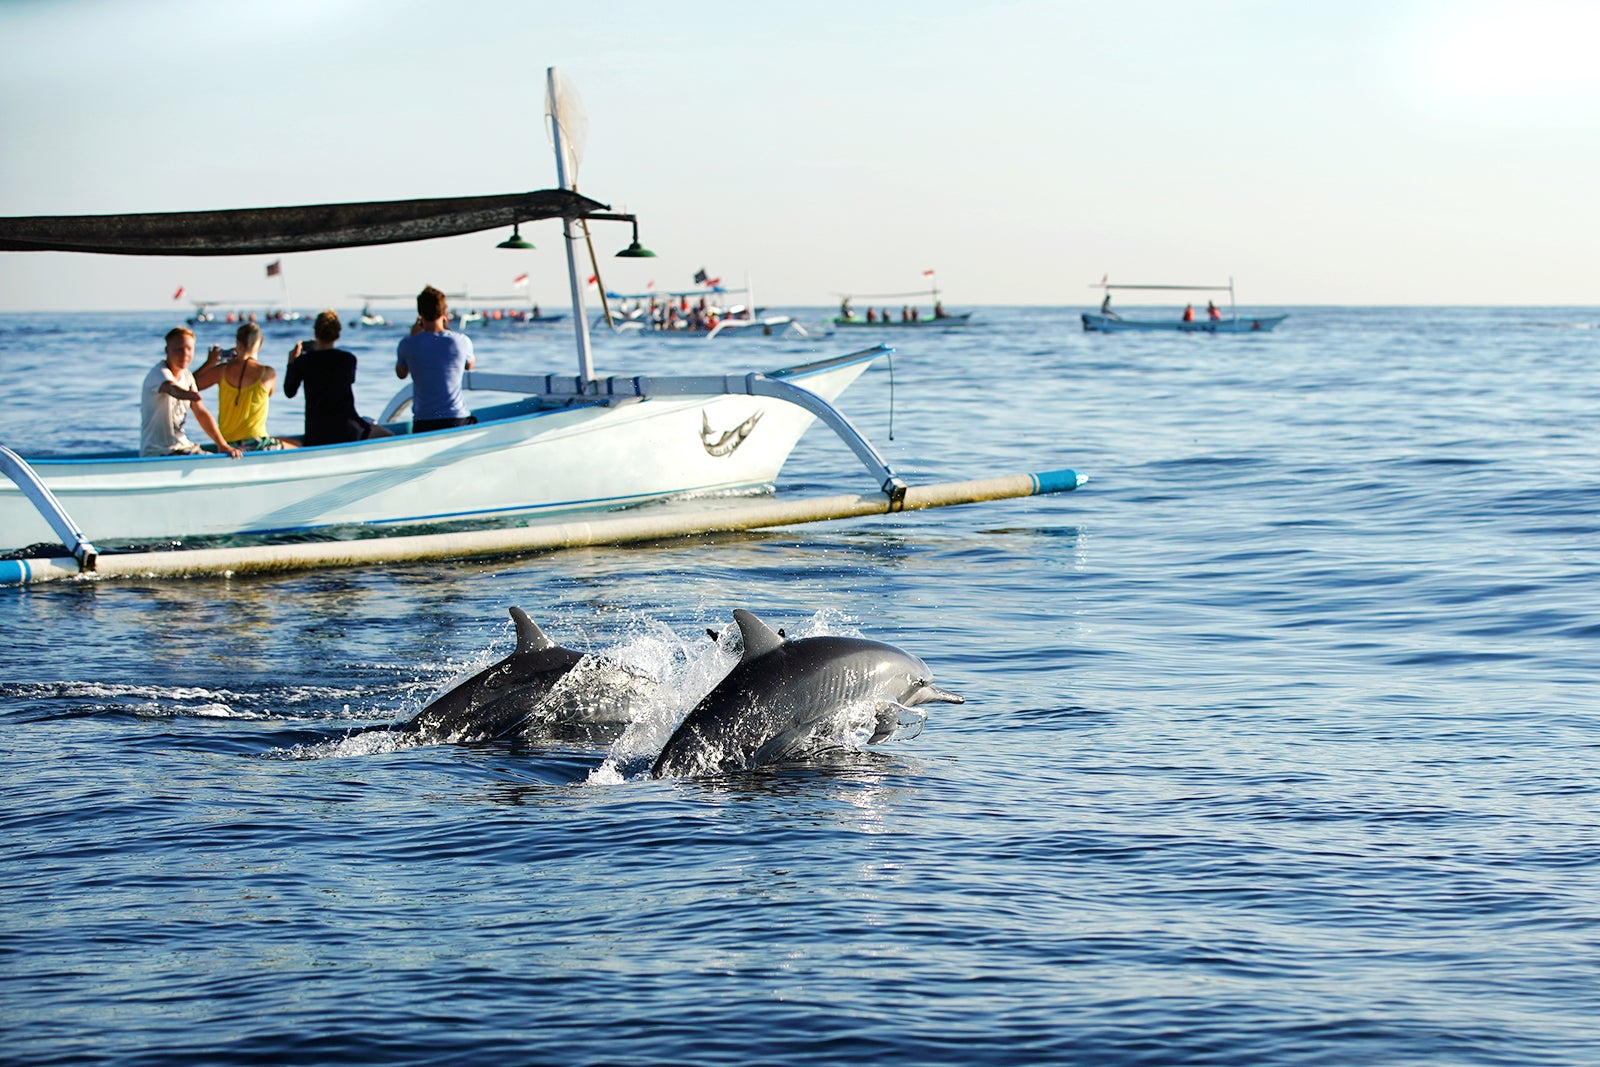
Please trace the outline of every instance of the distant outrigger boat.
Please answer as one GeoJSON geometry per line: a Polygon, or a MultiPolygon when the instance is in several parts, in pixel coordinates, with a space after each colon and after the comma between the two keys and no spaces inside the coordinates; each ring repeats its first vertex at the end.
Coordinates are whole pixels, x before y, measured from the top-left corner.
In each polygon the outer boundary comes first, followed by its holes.
{"type": "Polygon", "coordinates": [[[595,377],[577,255],[590,219],[626,221],[637,221],[575,191],[580,148],[569,141],[569,108],[581,107],[552,67],[547,98],[559,188],[482,197],[163,214],[0,219],[0,252],[49,250],[132,255],[248,255],[384,244],[456,235],[551,217],[562,220],[579,362],[577,376],[467,373],[464,388],[523,394],[521,399],[475,410],[477,424],[422,434],[409,433],[410,382],[399,390],[380,419],[396,436],[352,443],[246,454],[144,457],[131,453],[26,459],[0,445],[0,554],[0,586],[83,575],[186,575],[510,554],[580,544],[605,544],[805,522],[1072,490],[1084,480],[1070,469],[921,487],[908,486],[831,401],[889,349],[883,346],[772,372],[678,377],[595,377]],[[508,527],[492,519],[608,510],[686,494],[770,488],[802,433],[819,418],[840,437],[873,476],[874,494],[707,508],[668,516],[640,514],[508,527]],[[139,545],[196,537],[295,533],[332,527],[336,540],[144,552],[139,545]],[[405,526],[467,523],[475,528],[416,535],[369,536],[405,526]],[[127,551],[103,555],[84,530],[127,551]],[[50,554],[55,537],[68,554],[50,554]]]}
{"type": "Polygon", "coordinates": [[[1192,286],[1161,284],[1112,284],[1104,280],[1090,287],[1105,290],[1107,294],[1100,313],[1082,313],[1080,317],[1085,332],[1155,331],[1189,333],[1242,333],[1269,332],[1286,318],[1288,314],[1239,316],[1234,301],[1234,285],[1231,277],[1227,285],[1192,286]],[[1109,308],[1110,290],[1127,290],[1197,292],[1224,291],[1230,295],[1228,315],[1212,318],[1205,314],[1196,314],[1193,319],[1178,318],[1125,318],[1109,308]]]}
{"type": "MultiPolygon", "coordinates": [[[[877,294],[837,293],[841,298],[840,313],[827,320],[829,324],[838,327],[908,328],[928,327],[941,328],[966,326],[971,318],[972,312],[951,314],[944,311],[939,289],[935,283],[931,289],[899,293],[877,294]],[[902,300],[908,298],[932,297],[932,312],[924,318],[916,306],[902,306],[899,317],[892,317],[890,308],[883,308],[881,315],[876,308],[870,307],[865,315],[856,313],[851,302],[857,298],[865,300],[902,300]]],[[[924,274],[931,276],[933,272],[929,271],[924,274]]]]}
{"type": "MultiPolygon", "coordinates": [[[[633,293],[606,291],[602,317],[596,323],[606,323],[616,332],[640,331],[671,336],[695,336],[707,339],[753,330],[762,334],[791,333],[806,336],[806,331],[788,315],[765,315],[755,305],[752,286],[747,275],[744,287],[723,287],[718,280],[705,280],[700,289],[633,293]],[[743,302],[731,302],[728,297],[742,294],[743,302]],[[609,301],[618,301],[614,309],[609,301]]],[[[697,279],[705,277],[702,270],[697,279]]]]}

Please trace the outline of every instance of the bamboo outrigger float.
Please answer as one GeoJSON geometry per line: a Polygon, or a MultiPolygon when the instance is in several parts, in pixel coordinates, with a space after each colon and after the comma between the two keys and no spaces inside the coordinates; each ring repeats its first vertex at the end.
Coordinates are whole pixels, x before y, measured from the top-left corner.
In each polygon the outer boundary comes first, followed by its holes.
{"type": "Polygon", "coordinates": [[[563,225],[579,364],[576,376],[467,373],[464,388],[515,394],[521,399],[474,409],[478,424],[422,434],[409,433],[410,384],[401,388],[381,418],[393,437],[227,458],[217,455],[145,457],[127,454],[29,460],[0,445],[0,554],[0,585],[76,577],[179,576],[521,554],[577,545],[611,544],[815,521],[1070,490],[1084,480],[1073,471],[910,488],[832,401],[889,348],[883,346],[768,373],[674,377],[595,377],[577,255],[590,219],[629,221],[637,221],[577,192],[574,177],[581,150],[567,136],[574,95],[551,69],[547,96],[560,188],[499,196],[169,214],[0,219],[0,251],[60,250],[133,255],[245,255],[422,240],[559,217],[563,225]],[[802,433],[818,419],[835,432],[869,471],[875,494],[603,515],[594,513],[671,497],[770,487],[802,433]],[[211,537],[297,536],[321,529],[339,539],[150,552],[140,545],[211,537]],[[370,536],[376,530],[442,525],[453,532],[370,536]]]}

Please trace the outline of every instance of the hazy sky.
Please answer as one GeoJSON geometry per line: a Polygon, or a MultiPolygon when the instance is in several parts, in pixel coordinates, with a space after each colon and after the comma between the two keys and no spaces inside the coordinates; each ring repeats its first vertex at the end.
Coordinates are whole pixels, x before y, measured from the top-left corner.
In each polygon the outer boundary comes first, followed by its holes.
{"type": "MultiPolygon", "coordinates": [[[[1600,228],[1600,4],[1552,0],[1343,0],[900,2],[721,3],[361,2],[357,0],[0,0],[0,215],[77,214],[259,206],[512,192],[556,184],[542,119],[543,71],[554,64],[582,93],[591,125],[580,183],[586,194],[638,215],[653,262],[610,259],[629,237],[625,225],[595,225],[609,288],[685,287],[698,267],[735,282],[749,272],[763,304],[828,305],[836,292],[914,289],[935,268],[947,304],[1089,304],[1094,280],[1200,283],[1236,278],[1244,304],[1597,304],[1591,259],[1600,228]]],[[[558,222],[526,226],[537,252],[496,251],[497,233],[399,247],[286,255],[283,272],[297,307],[352,307],[351,293],[413,292],[425,283],[498,294],[525,270],[542,305],[566,300],[558,222]]],[[[175,308],[171,294],[239,301],[277,298],[264,258],[186,259],[0,253],[0,309],[175,308]]]]}

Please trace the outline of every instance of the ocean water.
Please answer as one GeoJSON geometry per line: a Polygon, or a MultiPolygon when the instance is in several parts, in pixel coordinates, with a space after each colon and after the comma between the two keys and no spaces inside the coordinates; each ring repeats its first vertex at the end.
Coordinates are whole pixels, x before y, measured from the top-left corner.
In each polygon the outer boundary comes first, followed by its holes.
{"type": "MultiPolygon", "coordinates": [[[[570,1063],[1595,1064],[1600,1044],[1600,309],[1295,309],[1275,334],[1237,337],[1087,336],[1067,308],[982,308],[968,331],[884,333],[898,351],[844,394],[840,405],[913,483],[1074,466],[1093,479],[1077,493],[776,531],[500,560],[157,583],[111,581],[0,590],[0,841],[0,1060],[27,1064],[570,1063]],[[864,751],[717,780],[650,780],[651,749],[730,662],[703,631],[727,628],[739,606],[795,633],[859,633],[915,652],[966,705],[931,705],[922,733],[864,751]],[[359,729],[408,717],[454,679],[510,651],[509,605],[521,605],[559,642],[623,659],[661,680],[672,698],[616,748],[401,744],[359,729]]],[[[27,455],[132,444],[139,378],[159,356],[163,315],[0,315],[0,441],[27,455]]],[[[765,369],[855,349],[872,334],[800,339],[596,338],[605,373],[765,369]]],[[[482,367],[566,371],[572,345],[560,326],[478,334],[482,367]]],[[[814,429],[786,467],[780,493],[870,489],[846,450],[814,429]]],[[[394,332],[354,333],[361,410],[374,415],[390,392],[394,332]]],[[[293,433],[301,406],[278,397],[270,426],[293,433]]],[[[268,332],[273,362],[298,333],[268,332]]]]}

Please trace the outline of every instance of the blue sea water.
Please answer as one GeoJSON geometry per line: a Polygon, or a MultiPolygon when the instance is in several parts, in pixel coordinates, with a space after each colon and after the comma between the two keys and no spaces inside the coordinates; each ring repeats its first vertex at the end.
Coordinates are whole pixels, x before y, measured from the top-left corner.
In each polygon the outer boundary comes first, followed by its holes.
{"type": "MultiPolygon", "coordinates": [[[[840,403],[913,483],[1074,466],[1093,479],[1078,493],[772,531],[499,560],[156,583],[118,580],[0,590],[6,657],[0,679],[0,1059],[26,1064],[569,1063],[1595,1064],[1600,1058],[1600,402],[1596,308],[1295,309],[1275,334],[1234,337],[1085,335],[1067,308],[981,308],[968,331],[895,331],[893,373],[877,366],[840,403]],[[663,680],[684,709],[728,667],[705,636],[743,606],[793,633],[860,633],[916,652],[966,705],[933,705],[920,735],[841,758],[712,781],[649,779],[648,754],[672,722],[606,749],[378,744],[352,732],[412,715],[435,691],[512,647],[508,605],[522,605],[559,642],[620,657],[663,680]]],[[[160,355],[161,315],[0,315],[1,441],[26,455],[133,444],[138,380],[160,355]]],[[[598,337],[604,373],[765,369],[854,349],[870,334],[804,339],[733,338],[717,343],[598,337]]],[[[780,493],[866,491],[865,476],[840,445],[813,429],[784,472],[780,493]]],[[[481,332],[482,367],[566,371],[572,361],[563,329],[481,332]]],[[[361,410],[374,415],[390,391],[394,333],[354,334],[361,410]]],[[[301,407],[277,397],[270,426],[293,433],[301,407]]],[[[276,331],[266,350],[278,363],[296,333],[276,331]]]]}

